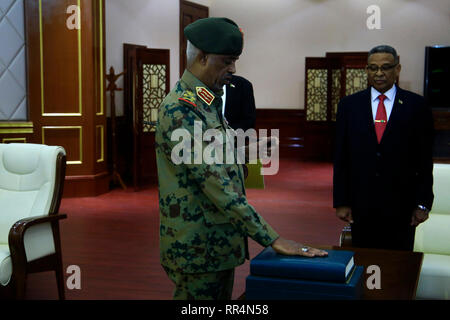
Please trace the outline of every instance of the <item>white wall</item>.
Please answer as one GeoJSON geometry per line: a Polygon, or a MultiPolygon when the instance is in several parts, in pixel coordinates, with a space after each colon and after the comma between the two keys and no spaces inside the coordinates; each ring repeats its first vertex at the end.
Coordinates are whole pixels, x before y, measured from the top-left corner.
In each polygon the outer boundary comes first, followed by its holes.
{"type": "MultiPolygon", "coordinates": [[[[302,109],[304,105],[304,62],[306,56],[324,56],[326,52],[339,51],[366,51],[378,44],[389,44],[395,47],[401,57],[402,69],[400,77],[400,85],[406,89],[423,94],[424,47],[437,44],[450,45],[450,2],[446,0],[255,0],[197,0],[193,1],[210,7],[210,16],[225,16],[231,18],[242,27],[245,35],[245,47],[237,66],[237,74],[247,77],[254,85],[257,108],[279,108],[302,109]],[[369,16],[366,12],[368,5],[378,5],[381,10],[381,30],[367,30],[366,21],[369,16]]],[[[123,68],[122,46],[124,42],[146,45],[151,48],[162,48],[171,50],[171,88],[179,77],[179,0],[106,0],[106,58],[107,68],[113,65],[119,73],[123,68]]],[[[116,94],[117,113],[122,115],[123,97],[120,92],[116,94]]]]}
{"type": "MultiPolygon", "coordinates": [[[[106,46],[106,63],[107,71],[112,65],[118,74],[123,71],[123,43],[129,43],[141,45],[145,45],[150,48],[170,49],[170,83],[171,89],[179,79],[179,0],[105,0],[106,46]]],[[[123,115],[123,92],[120,91],[116,93],[116,115],[123,115]]],[[[191,2],[198,3],[205,6],[210,6],[212,0],[190,0],[191,2]]],[[[119,87],[123,88],[123,76],[118,82],[119,87]]],[[[110,105],[108,93],[108,116],[110,105]]]]}
{"type": "Polygon", "coordinates": [[[245,47],[237,66],[237,73],[247,77],[254,85],[257,108],[291,108],[296,109],[304,107],[304,61],[307,56],[324,56],[326,52],[339,51],[367,51],[379,44],[389,44],[396,48],[401,57],[402,71],[400,77],[400,86],[423,95],[423,82],[425,46],[440,44],[450,46],[450,1],[444,0],[328,0],[217,0],[212,3],[210,10],[210,16],[226,16],[234,20],[244,29],[245,39],[245,47]],[[381,30],[369,30],[365,22],[369,16],[366,11],[369,5],[378,5],[381,10],[381,30]]]}

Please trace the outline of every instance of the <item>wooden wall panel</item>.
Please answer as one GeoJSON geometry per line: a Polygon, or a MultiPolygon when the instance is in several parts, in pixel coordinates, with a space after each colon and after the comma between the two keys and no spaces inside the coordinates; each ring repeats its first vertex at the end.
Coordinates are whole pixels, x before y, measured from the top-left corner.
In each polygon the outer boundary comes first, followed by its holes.
{"type": "Polygon", "coordinates": [[[99,163],[105,161],[105,153],[104,155],[105,141],[104,137],[105,135],[104,130],[104,126],[102,125],[97,125],[96,128],[96,148],[95,146],[96,162],[99,163]]]}
{"type": "Polygon", "coordinates": [[[260,129],[268,129],[267,134],[270,135],[270,129],[279,129],[280,147],[280,157],[285,158],[300,158],[303,156],[304,142],[304,129],[302,125],[304,122],[305,115],[304,110],[278,109],[256,109],[256,127],[257,131],[260,129]]]}
{"type": "Polygon", "coordinates": [[[106,136],[105,89],[104,0],[25,0],[25,11],[27,34],[28,79],[30,119],[33,125],[32,142],[63,146],[66,150],[68,158],[64,196],[92,196],[108,191],[109,174],[105,159],[106,145],[104,140],[106,136]],[[80,9],[80,28],[68,29],[67,22],[74,13],[67,10],[70,5],[77,5],[80,9]]]}
{"type": "Polygon", "coordinates": [[[42,112],[45,116],[81,115],[81,101],[82,94],[81,89],[82,67],[81,69],[82,62],[80,54],[81,50],[81,30],[75,29],[71,30],[67,28],[66,23],[69,15],[65,14],[67,9],[70,5],[74,4],[74,0],[51,1],[48,0],[40,2],[39,14],[40,26],[40,42],[42,55],[41,60],[41,71],[43,74],[43,80],[41,84],[44,95],[43,99],[42,112]]]}
{"type": "Polygon", "coordinates": [[[52,126],[42,126],[42,143],[49,145],[58,145],[63,147],[66,151],[66,157],[68,165],[83,164],[83,147],[82,143],[83,141],[82,130],[81,126],[64,127],[52,126]]]}
{"type": "Polygon", "coordinates": [[[32,142],[33,138],[34,130],[32,122],[0,122],[0,143],[15,143],[32,142]]]}

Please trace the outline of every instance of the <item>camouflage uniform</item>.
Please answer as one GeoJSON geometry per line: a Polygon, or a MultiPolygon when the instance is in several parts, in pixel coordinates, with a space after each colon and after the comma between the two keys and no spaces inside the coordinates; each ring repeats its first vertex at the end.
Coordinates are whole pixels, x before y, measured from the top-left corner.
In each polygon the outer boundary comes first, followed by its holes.
{"type": "MultiPolygon", "coordinates": [[[[172,131],[181,128],[186,129],[194,138],[194,121],[201,121],[203,132],[210,128],[218,129],[225,137],[225,131],[228,127],[221,115],[222,102],[221,95],[213,93],[189,71],[186,71],[160,106],[156,131],[156,153],[158,172],[160,219],[160,253],[161,263],[174,282],[188,280],[198,282],[190,285],[198,288],[202,287],[201,279],[192,274],[216,273],[218,277],[227,278],[219,275],[219,271],[232,270],[248,258],[247,235],[264,247],[268,246],[279,236],[264,220],[247,201],[244,186],[242,165],[236,164],[173,164],[171,157],[172,149],[179,141],[171,141],[172,131]],[[180,274],[191,274],[190,278],[180,274]]],[[[176,292],[185,286],[176,282],[177,287],[174,298],[185,297],[207,299],[209,295],[201,294],[197,295],[176,292]]],[[[218,295],[210,294],[209,298],[214,299],[218,295]]]]}
{"type": "Polygon", "coordinates": [[[234,276],[234,269],[230,269],[216,272],[202,273],[183,273],[172,271],[171,269],[164,267],[165,270],[169,277],[176,285],[173,295],[173,300],[230,300],[232,295],[234,276]]]}

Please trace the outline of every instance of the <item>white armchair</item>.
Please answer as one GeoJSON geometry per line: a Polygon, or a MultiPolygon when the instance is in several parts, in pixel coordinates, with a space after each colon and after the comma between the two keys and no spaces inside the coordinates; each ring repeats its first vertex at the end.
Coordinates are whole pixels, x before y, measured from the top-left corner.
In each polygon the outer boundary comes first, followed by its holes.
{"type": "Polygon", "coordinates": [[[18,299],[23,299],[25,295],[27,273],[50,271],[55,271],[57,281],[59,298],[64,300],[64,282],[59,227],[59,220],[67,217],[63,214],[58,214],[65,176],[66,160],[65,150],[61,147],[32,144],[0,144],[0,291],[3,295],[12,296],[18,299]]]}
{"type": "Polygon", "coordinates": [[[450,164],[434,164],[433,174],[434,178],[433,190],[435,197],[432,210],[429,215],[429,219],[417,227],[415,237],[414,251],[419,252],[423,252],[424,256],[416,295],[416,299],[450,299],[450,164]]]}

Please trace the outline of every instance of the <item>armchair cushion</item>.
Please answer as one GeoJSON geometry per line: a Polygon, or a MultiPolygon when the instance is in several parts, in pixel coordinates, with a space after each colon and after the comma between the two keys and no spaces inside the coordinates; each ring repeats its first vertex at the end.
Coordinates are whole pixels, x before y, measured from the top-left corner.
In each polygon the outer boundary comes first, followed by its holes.
{"type": "Polygon", "coordinates": [[[0,244],[0,284],[4,286],[5,286],[9,283],[12,273],[12,263],[10,255],[10,252],[9,248],[7,244],[0,244]]]}
{"type": "Polygon", "coordinates": [[[64,280],[59,227],[59,220],[66,218],[66,215],[58,214],[64,183],[66,164],[66,154],[64,148],[39,144],[0,144],[0,295],[9,295],[13,294],[16,299],[23,299],[25,295],[27,274],[46,271],[55,271],[59,297],[65,299],[64,280]]]}
{"type": "MultiPolygon", "coordinates": [[[[48,217],[55,205],[55,189],[57,172],[56,163],[59,156],[65,156],[65,151],[62,147],[33,144],[0,144],[0,269],[0,285],[7,286],[13,273],[13,260],[10,254],[11,246],[9,239],[12,227],[20,220],[43,215],[48,217]]],[[[27,262],[55,253],[55,247],[52,228],[50,222],[30,226],[23,234],[23,245],[27,262]]]]}
{"type": "Polygon", "coordinates": [[[8,244],[8,238],[9,230],[15,222],[24,218],[41,215],[44,213],[48,214],[53,200],[53,190],[55,186],[55,163],[56,155],[61,152],[65,153],[64,149],[60,147],[32,144],[0,144],[0,206],[2,210],[0,217],[0,244],[8,244]],[[20,206],[16,205],[20,202],[20,206]]]}
{"type": "Polygon", "coordinates": [[[433,192],[435,197],[432,209],[429,215],[429,219],[417,227],[415,235],[414,251],[423,252],[424,254],[422,265],[416,296],[417,299],[450,299],[450,231],[450,164],[434,164],[433,173],[434,182],[433,185],[433,192]]]}
{"type": "Polygon", "coordinates": [[[415,235],[414,251],[435,254],[450,255],[450,234],[449,230],[450,226],[450,215],[439,214],[432,211],[429,216],[429,219],[417,227],[415,235]]]}
{"type": "Polygon", "coordinates": [[[450,255],[430,254],[424,254],[423,262],[416,294],[416,299],[450,299],[450,255]]]}
{"type": "Polygon", "coordinates": [[[434,179],[433,190],[435,197],[432,210],[434,213],[445,214],[449,220],[450,218],[450,164],[443,164],[435,163],[433,173],[434,179]]]}
{"type": "Polygon", "coordinates": [[[434,164],[433,175],[434,180],[433,187],[433,192],[435,197],[432,209],[429,215],[429,219],[417,227],[415,235],[415,240],[414,251],[417,251],[426,253],[450,255],[450,233],[448,232],[450,225],[450,164],[434,164]]]}
{"type": "Polygon", "coordinates": [[[44,256],[51,254],[55,252],[55,247],[53,237],[52,229],[50,223],[45,223],[32,226],[25,232],[24,237],[24,243],[27,261],[32,261],[44,256]]]}

